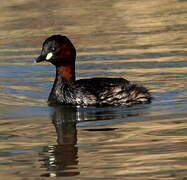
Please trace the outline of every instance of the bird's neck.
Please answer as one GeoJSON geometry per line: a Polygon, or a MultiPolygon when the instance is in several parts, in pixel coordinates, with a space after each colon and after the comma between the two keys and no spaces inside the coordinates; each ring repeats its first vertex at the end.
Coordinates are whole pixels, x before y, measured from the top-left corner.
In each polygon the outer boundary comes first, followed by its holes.
{"type": "Polygon", "coordinates": [[[66,64],[68,65],[56,67],[56,79],[63,79],[67,81],[68,82],[74,82],[75,80],[75,64],[66,64]]]}
{"type": "Polygon", "coordinates": [[[66,103],[72,103],[71,100],[68,99],[66,91],[67,93],[68,91],[68,96],[74,97],[73,89],[75,80],[75,65],[68,65],[66,66],[62,66],[56,67],[56,77],[51,91],[48,100],[48,104],[51,105],[56,103],[56,102],[68,104],[66,103]]]}

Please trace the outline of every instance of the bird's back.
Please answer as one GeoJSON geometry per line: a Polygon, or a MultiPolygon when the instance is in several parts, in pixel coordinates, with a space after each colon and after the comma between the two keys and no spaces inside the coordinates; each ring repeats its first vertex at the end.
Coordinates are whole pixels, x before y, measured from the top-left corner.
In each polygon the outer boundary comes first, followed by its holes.
{"type": "Polygon", "coordinates": [[[151,99],[150,93],[149,93],[147,89],[143,87],[136,84],[134,84],[122,78],[93,78],[91,79],[85,79],[77,80],[75,83],[77,92],[76,92],[78,100],[79,99],[81,99],[87,103],[93,104],[106,105],[125,105],[129,106],[135,104],[139,104],[150,103],[151,99]],[[81,97],[78,96],[81,94],[81,97]]]}

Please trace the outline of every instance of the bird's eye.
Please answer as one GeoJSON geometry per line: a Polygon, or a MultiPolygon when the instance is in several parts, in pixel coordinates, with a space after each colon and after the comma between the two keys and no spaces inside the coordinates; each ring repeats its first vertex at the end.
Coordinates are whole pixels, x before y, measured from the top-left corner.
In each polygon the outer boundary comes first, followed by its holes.
{"type": "Polygon", "coordinates": [[[54,47],[52,47],[51,50],[54,51],[57,49],[54,47]]]}

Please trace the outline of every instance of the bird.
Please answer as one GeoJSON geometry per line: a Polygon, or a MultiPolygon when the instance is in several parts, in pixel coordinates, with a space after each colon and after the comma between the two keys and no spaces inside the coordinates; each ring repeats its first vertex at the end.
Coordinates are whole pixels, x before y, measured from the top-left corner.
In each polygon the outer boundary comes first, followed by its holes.
{"type": "Polygon", "coordinates": [[[55,105],[64,105],[87,106],[93,105],[98,106],[130,106],[138,104],[142,104],[151,103],[152,98],[150,93],[147,88],[135,83],[122,78],[97,77],[88,79],[84,79],[76,80],[75,71],[76,49],[73,44],[67,36],[61,35],[52,35],[46,39],[43,43],[41,53],[35,60],[38,63],[44,61],[49,62],[56,67],[56,76],[50,93],[48,99],[48,104],[52,106],[55,105]]]}

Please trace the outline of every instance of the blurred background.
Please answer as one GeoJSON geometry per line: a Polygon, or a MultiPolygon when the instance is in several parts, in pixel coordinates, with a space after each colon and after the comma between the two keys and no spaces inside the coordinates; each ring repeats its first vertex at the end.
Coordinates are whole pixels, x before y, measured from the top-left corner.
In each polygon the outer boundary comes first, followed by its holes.
{"type": "Polygon", "coordinates": [[[0,8],[0,125],[0,179],[42,179],[48,177],[59,177],[66,179],[115,179],[187,179],[187,117],[187,54],[186,49],[187,41],[186,37],[187,31],[187,0],[158,0],[154,1],[144,0],[78,0],[47,0],[43,1],[29,0],[2,0],[0,8]],[[96,77],[122,77],[146,86],[151,92],[154,99],[152,104],[129,107],[89,107],[85,108],[67,107],[48,107],[46,102],[55,76],[55,69],[48,63],[35,64],[34,59],[40,54],[42,42],[51,34],[61,34],[69,37],[77,49],[76,72],[77,79],[96,77]]]}

